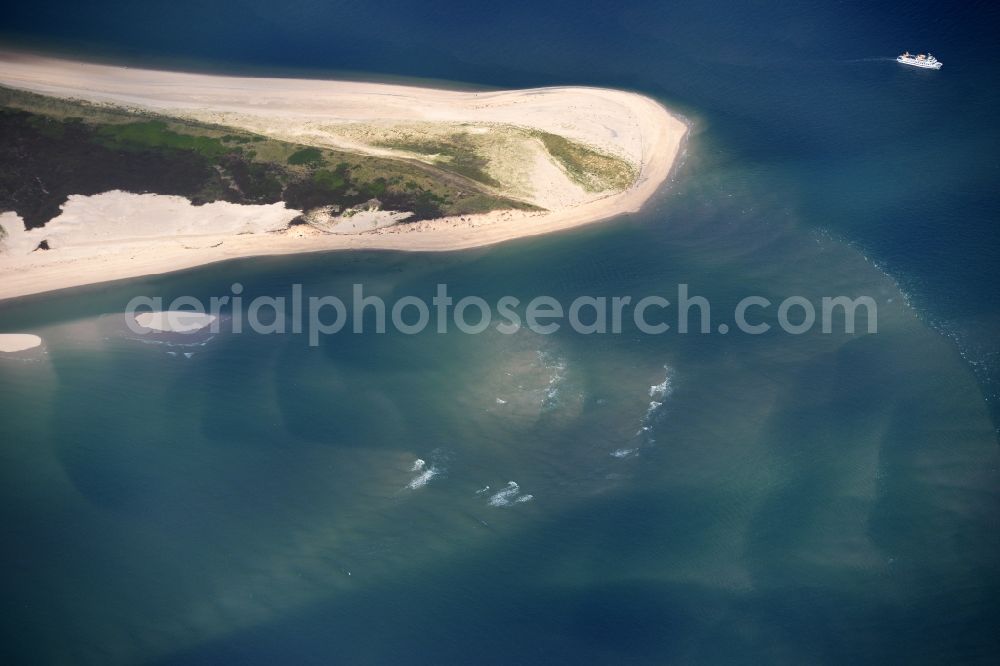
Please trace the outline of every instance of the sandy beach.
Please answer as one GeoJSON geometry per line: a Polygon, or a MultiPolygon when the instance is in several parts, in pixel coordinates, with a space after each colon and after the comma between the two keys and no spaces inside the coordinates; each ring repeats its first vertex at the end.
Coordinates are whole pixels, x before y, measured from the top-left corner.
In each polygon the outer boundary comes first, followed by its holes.
{"type": "Polygon", "coordinates": [[[66,242],[47,251],[31,251],[38,229],[25,234],[15,214],[0,210],[0,223],[7,229],[6,250],[0,253],[0,299],[80,285],[171,271],[238,257],[349,249],[383,249],[417,251],[459,250],[567,229],[639,210],[669,176],[688,127],[656,101],[630,92],[586,87],[561,87],[495,92],[463,92],[382,84],[297,79],[236,77],[147,70],[83,63],[4,52],[0,54],[0,85],[51,95],[159,112],[167,115],[228,125],[288,140],[374,153],[372,147],[352,143],[349,134],[339,129],[352,122],[428,122],[501,123],[556,133],[631,161],[640,175],[625,192],[583,197],[554,181],[545,212],[502,211],[394,225],[356,234],[323,233],[306,226],[281,227],[299,212],[275,210],[275,206],[245,206],[250,223],[233,222],[237,204],[184,206],[184,199],[114,192],[70,200],[63,208],[63,215],[49,223],[66,242]],[[121,224],[137,217],[141,209],[143,227],[121,224]],[[83,229],[94,228],[93,242],[87,243],[83,229]],[[211,221],[225,218],[221,228],[211,221]]]}

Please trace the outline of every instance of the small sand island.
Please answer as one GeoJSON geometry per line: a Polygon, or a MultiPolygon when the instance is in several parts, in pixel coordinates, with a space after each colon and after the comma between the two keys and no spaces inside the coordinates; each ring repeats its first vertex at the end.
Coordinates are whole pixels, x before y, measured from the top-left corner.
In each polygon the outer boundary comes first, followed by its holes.
{"type": "Polygon", "coordinates": [[[0,352],[11,353],[19,352],[38,347],[42,344],[42,340],[39,336],[31,334],[12,334],[6,333],[0,335],[0,352]]]}
{"type": "Polygon", "coordinates": [[[135,316],[135,322],[143,328],[161,332],[192,333],[203,329],[211,325],[217,319],[216,315],[191,311],[175,310],[144,312],[135,316]]]}
{"type": "Polygon", "coordinates": [[[0,51],[0,131],[13,140],[0,147],[0,168],[11,175],[0,194],[0,298],[187,268],[228,258],[356,248],[426,251],[462,249],[565,229],[638,210],[668,177],[688,127],[657,102],[635,93],[588,87],[560,87],[505,91],[467,92],[384,84],[281,78],[255,78],[158,71],[86,63],[0,51]]]}

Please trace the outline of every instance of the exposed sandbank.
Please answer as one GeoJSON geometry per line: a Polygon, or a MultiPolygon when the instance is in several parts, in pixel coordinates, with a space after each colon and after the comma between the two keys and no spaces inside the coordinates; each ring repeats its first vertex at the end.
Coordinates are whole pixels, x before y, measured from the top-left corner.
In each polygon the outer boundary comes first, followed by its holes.
{"type": "MultiPolygon", "coordinates": [[[[668,177],[688,127],[654,100],[634,93],[599,88],[569,87],[474,93],[369,83],[221,76],[133,69],[0,52],[0,84],[46,94],[108,103],[230,125],[304,143],[344,141],[341,133],[320,133],[321,123],[376,122],[389,121],[503,123],[555,133],[632,161],[640,175],[626,191],[581,200],[563,197],[561,206],[544,212],[503,211],[396,225],[356,234],[327,234],[302,226],[275,230],[298,212],[282,210],[279,203],[263,217],[265,222],[242,227],[235,223],[224,225],[221,232],[205,214],[209,206],[190,207],[174,200],[175,210],[196,216],[152,236],[130,230],[131,221],[142,217],[128,212],[138,194],[112,193],[72,199],[63,209],[74,218],[74,231],[46,251],[32,251],[35,246],[21,238],[18,252],[0,252],[0,299],[73,286],[177,270],[238,257],[347,249],[377,249],[436,251],[463,249],[566,229],[638,210],[668,177]],[[84,226],[93,229],[93,243],[78,235],[84,226]]],[[[18,217],[8,212],[0,216],[10,244],[25,233],[18,217]]]]}
{"type": "Polygon", "coordinates": [[[153,330],[163,332],[189,333],[204,329],[210,325],[217,319],[216,315],[179,310],[144,312],[135,316],[135,321],[139,326],[153,330]]]}
{"type": "Polygon", "coordinates": [[[31,334],[0,334],[0,352],[12,353],[31,349],[41,345],[42,340],[39,336],[31,334]]]}

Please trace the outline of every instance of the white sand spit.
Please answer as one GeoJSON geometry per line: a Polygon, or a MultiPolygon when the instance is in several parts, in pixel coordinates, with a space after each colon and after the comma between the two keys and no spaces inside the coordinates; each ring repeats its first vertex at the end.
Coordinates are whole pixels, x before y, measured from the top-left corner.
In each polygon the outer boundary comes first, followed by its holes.
{"type": "MultiPolygon", "coordinates": [[[[242,128],[282,139],[337,147],[348,123],[462,123],[487,128],[496,123],[554,133],[628,160],[639,172],[632,186],[616,194],[587,193],[573,184],[547,160],[540,160],[528,184],[550,209],[544,212],[503,211],[380,227],[384,221],[362,218],[342,229],[353,233],[323,233],[303,225],[281,230],[298,212],[276,207],[250,207],[223,203],[194,207],[175,197],[106,193],[95,197],[71,198],[60,217],[45,226],[51,234],[50,251],[33,251],[44,235],[18,227],[0,242],[0,299],[73,286],[177,270],[231,258],[342,249],[380,249],[435,251],[464,249],[571,228],[639,210],[668,177],[688,127],[652,99],[634,93],[591,87],[560,87],[478,93],[356,82],[222,76],[148,70],[83,63],[0,51],[0,84],[40,93],[107,103],[242,128]],[[189,217],[209,212],[219,217],[189,217]],[[168,211],[162,199],[173,200],[168,211]]],[[[21,220],[6,213],[0,219],[5,228],[21,220]]],[[[373,153],[372,147],[357,145],[352,148],[373,153]]]]}

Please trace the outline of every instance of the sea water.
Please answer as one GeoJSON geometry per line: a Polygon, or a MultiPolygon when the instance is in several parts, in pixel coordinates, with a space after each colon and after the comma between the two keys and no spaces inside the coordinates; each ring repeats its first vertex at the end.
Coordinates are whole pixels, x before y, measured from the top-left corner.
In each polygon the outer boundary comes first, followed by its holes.
{"type": "Polygon", "coordinates": [[[433,4],[317,9],[307,3],[238,13],[174,3],[152,22],[144,5],[105,9],[52,2],[43,22],[14,9],[10,29],[71,45],[69,28],[109,53],[192,59],[239,68],[273,66],[452,79],[490,87],[588,83],[639,90],[684,113],[693,130],[672,181],[642,212],[590,227],[461,253],[359,252],[243,260],[0,304],[4,329],[37,332],[46,342],[36,354],[0,360],[0,516],[7,536],[1,552],[4,662],[164,663],[777,662],[801,663],[994,661],[997,653],[1000,463],[996,440],[997,329],[994,87],[984,57],[992,11],[974,4],[940,13],[918,2],[887,8],[802,2],[781,10],[744,5],[720,11],[692,3],[506,5],[489,11],[433,4]],[[646,334],[629,325],[618,335],[462,333],[330,335],[313,348],[304,335],[218,334],[189,345],[154,344],[127,334],[120,313],[133,295],[225,295],[238,280],[246,295],[286,295],[294,282],[308,295],[348,295],[355,282],[384,297],[432,297],[441,282],[455,294],[499,298],[674,295],[681,282],[725,314],[743,297],[870,295],[878,304],[878,333],[646,334]],[[903,68],[890,59],[903,49],[932,51],[946,64],[938,73],[903,68]]]}

